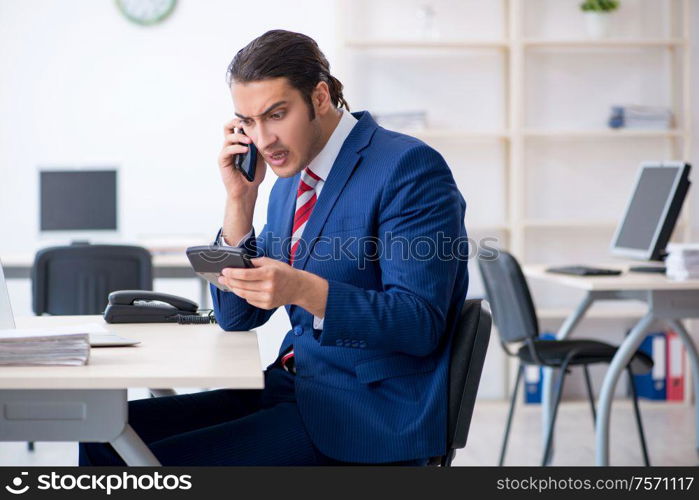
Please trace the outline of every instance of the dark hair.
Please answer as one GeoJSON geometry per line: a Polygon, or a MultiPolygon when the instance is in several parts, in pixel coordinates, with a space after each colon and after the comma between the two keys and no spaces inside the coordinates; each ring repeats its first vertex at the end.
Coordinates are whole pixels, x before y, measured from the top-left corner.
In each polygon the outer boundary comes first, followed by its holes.
{"type": "Polygon", "coordinates": [[[323,81],[328,84],[331,101],[335,107],[343,107],[349,111],[349,106],[342,94],[343,86],[341,82],[331,75],[328,61],[314,40],[304,34],[281,30],[271,30],[255,39],[237,53],[227,68],[226,80],[229,86],[234,82],[245,83],[281,77],[287,78],[291,86],[299,90],[309,107],[310,119],[314,119],[315,115],[311,95],[318,82],[323,81]]]}

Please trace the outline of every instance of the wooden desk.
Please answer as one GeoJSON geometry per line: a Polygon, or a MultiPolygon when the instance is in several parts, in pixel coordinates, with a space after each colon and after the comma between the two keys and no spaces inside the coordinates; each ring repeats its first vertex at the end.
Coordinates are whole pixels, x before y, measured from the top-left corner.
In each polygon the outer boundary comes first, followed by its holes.
{"type": "MultiPolygon", "coordinates": [[[[585,291],[585,297],[572,313],[567,317],[557,334],[557,339],[564,339],[569,336],[594,302],[601,300],[632,300],[644,302],[648,309],[619,347],[606,373],[599,397],[596,427],[596,465],[609,465],[609,429],[612,399],[619,378],[646,335],[648,329],[656,321],[663,322],[679,334],[688,352],[692,371],[695,401],[699,402],[699,357],[695,344],[680,320],[690,318],[699,318],[699,280],[672,281],[662,274],[627,272],[628,266],[599,266],[604,267],[624,268],[624,272],[621,276],[588,277],[564,275],[546,272],[544,265],[524,266],[524,273],[528,279],[536,279],[585,291]]],[[[551,369],[544,369],[542,403],[544,430],[548,427],[552,411],[553,378],[551,369]]],[[[699,451],[699,411],[695,416],[697,447],[699,451]]]]}
{"type": "Polygon", "coordinates": [[[247,389],[263,388],[263,375],[255,332],[224,332],[216,325],[147,324],[107,325],[100,316],[63,316],[59,317],[20,317],[16,319],[18,328],[49,328],[65,325],[99,322],[105,325],[108,330],[142,342],[134,347],[91,348],[90,361],[86,366],[20,367],[0,367],[0,441],[89,441],[110,442],[129,465],[159,465],[157,460],[127,422],[127,388],[213,387],[247,389]]]}

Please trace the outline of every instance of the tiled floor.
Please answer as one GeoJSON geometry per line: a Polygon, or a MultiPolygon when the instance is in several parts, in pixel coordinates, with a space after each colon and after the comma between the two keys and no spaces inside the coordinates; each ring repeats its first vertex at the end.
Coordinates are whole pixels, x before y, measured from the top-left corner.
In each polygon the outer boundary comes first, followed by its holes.
{"type": "MultiPolygon", "coordinates": [[[[694,407],[682,404],[642,402],[641,408],[652,465],[699,465],[699,456],[695,448],[694,407]]],[[[560,408],[557,429],[557,445],[553,465],[594,465],[594,436],[589,406],[584,402],[564,402],[560,408]]],[[[479,401],[474,414],[467,446],[457,454],[454,465],[496,465],[507,412],[507,403],[501,402],[479,401]]],[[[506,465],[538,465],[541,457],[540,407],[536,406],[519,406],[513,423],[506,465]]],[[[26,443],[0,443],[0,465],[36,466],[41,465],[77,465],[77,446],[73,443],[55,443],[41,442],[36,444],[36,451],[28,453],[26,443]]],[[[643,465],[631,404],[626,401],[617,401],[614,406],[611,433],[611,465],[643,465]]]]}
{"type": "MultiPolygon", "coordinates": [[[[647,402],[641,400],[641,410],[651,465],[699,465],[694,428],[694,407],[684,404],[647,402]]],[[[577,401],[561,403],[556,428],[556,451],[552,465],[594,465],[594,432],[590,408],[588,402],[577,401]]],[[[507,404],[500,402],[479,402],[476,406],[466,447],[457,454],[453,465],[497,465],[507,414],[507,404]]],[[[541,412],[539,405],[521,405],[516,409],[505,464],[510,465],[540,465],[542,454],[541,412]]],[[[643,465],[641,449],[631,403],[624,400],[614,402],[610,435],[610,465],[643,465]]]]}

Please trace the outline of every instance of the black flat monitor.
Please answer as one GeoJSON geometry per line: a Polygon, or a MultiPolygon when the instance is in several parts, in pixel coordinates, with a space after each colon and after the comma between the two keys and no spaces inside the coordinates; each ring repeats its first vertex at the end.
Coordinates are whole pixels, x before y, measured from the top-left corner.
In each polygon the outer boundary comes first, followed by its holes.
{"type": "Polygon", "coordinates": [[[41,232],[54,231],[117,231],[117,171],[113,169],[41,169],[40,173],[40,228],[41,232]]]}
{"type": "Polygon", "coordinates": [[[682,206],[690,185],[689,175],[691,167],[687,162],[648,162],[642,163],[623,217],[615,232],[611,247],[612,254],[639,260],[662,261],[666,255],[665,250],[676,224],[682,206]]]}

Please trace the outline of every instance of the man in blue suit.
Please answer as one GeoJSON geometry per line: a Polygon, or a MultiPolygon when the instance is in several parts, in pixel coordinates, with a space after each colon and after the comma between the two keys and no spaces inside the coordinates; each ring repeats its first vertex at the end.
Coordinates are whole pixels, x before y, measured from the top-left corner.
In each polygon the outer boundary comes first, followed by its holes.
{"type": "MultiPolygon", "coordinates": [[[[330,75],[328,62],[312,38],[276,29],[254,40],[234,57],[228,72],[236,118],[224,126],[224,142],[218,164],[227,195],[224,222],[216,243],[243,247],[252,256],[253,269],[226,269],[212,293],[216,318],[224,330],[249,330],[264,324],[278,307],[285,306],[293,328],[284,339],[277,359],[266,371],[263,391],[223,390],[130,402],[130,423],[164,465],[315,465],[349,463],[390,463],[419,464],[446,451],[447,387],[451,337],[468,288],[465,203],[442,156],[419,140],[380,128],[368,112],[350,114],[340,82],[330,75]],[[257,236],[251,226],[258,189],[266,173],[266,163],[277,176],[268,204],[266,225],[257,236]],[[260,152],[255,178],[251,183],[232,167],[234,155],[246,153],[251,142],[260,152]]],[[[81,446],[81,464],[122,464],[109,445],[90,444],[81,446]]]]}

